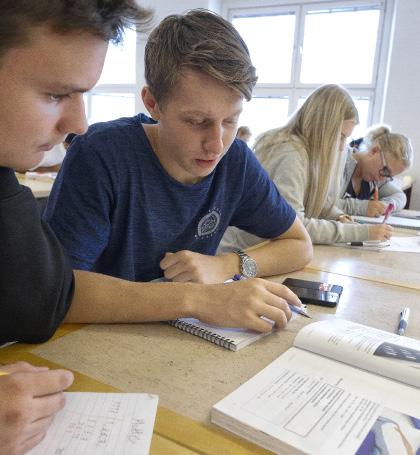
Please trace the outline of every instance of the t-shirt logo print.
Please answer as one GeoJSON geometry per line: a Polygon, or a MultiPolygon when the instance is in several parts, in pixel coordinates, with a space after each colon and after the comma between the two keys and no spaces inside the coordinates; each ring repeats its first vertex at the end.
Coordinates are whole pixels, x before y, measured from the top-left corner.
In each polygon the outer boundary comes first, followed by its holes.
{"type": "Polygon", "coordinates": [[[218,209],[213,209],[201,218],[198,224],[197,231],[197,238],[207,238],[213,234],[217,229],[220,223],[220,213],[218,209]]]}

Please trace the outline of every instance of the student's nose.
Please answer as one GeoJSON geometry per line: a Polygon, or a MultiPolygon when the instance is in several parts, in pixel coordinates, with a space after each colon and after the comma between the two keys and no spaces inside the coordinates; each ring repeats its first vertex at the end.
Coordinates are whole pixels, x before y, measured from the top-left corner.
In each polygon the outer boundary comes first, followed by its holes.
{"type": "Polygon", "coordinates": [[[59,127],[60,131],[66,134],[70,133],[81,134],[85,133],[88,127],[85,111],[83,96],[80,92],[80,94],[74,94],[72,98],[70,103],[67,104],[64,112],[60,121],[59,127]]]}
{"type": "Polygon", "coordinates": [[[221,125],[214,125],[208,129],[205,140],[204,147],[207,154],[210,155],[218,156],[223,153],[224,149],[223,138],[224,130],[221,125]]]}

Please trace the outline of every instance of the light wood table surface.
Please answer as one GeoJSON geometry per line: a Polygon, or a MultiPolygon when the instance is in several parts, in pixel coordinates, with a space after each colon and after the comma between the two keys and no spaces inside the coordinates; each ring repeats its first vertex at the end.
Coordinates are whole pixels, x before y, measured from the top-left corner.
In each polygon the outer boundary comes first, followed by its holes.
{"type": "Polygon", "coordinates": [[[39,179],[29,178],[26,174],[16,173],[16,175],[20,184],[29,187],[32,191],[35,198],[47,198],[51,191],[54,181],[55,180],[47,176],[43,176],[39,179]]]}
{"type": "Polygon", "coordinates": [[[151,454],[263,454],[268,452],[213,426],[209,420],[211,406],[224,397],[271,362],[291,346],[297,332],[306,324],[316,320],[339,317],[390,331],[395,331],[399,313],[405,305],[411,307],[411,317],[406,335],[420,339],[420,290],[356,278],[344,275],[306,269],[298,272],[273,279],[281,283],[286,276],[334,283],[345,287],[338,308],[330,308],[310,306],[312,320],[300,317],[290,322],[285,330],[278,331],[237,352],[224,349],[162,323],[147,324],[63,326],[52,340],[41,345],[16,345],[0,350],[0,362],[9,362],[22,358],[37,364],[67,367],[76,373],[76,381],[71,390],[145,392],[158,394],[160,403],[153,439],[151,454]]]}
{"type": "MultiPolygon", "coordinates": [[[[305,270],[315,270],[333,273],[405,287],[407,287],[420,290],[420,253],[395,252],[384,250],[378,251],[355,249],[325,245],[314,245],[314,258],[305,270]]],[[[407,235],[413,235],[417,236],[417,232],[408,230],[395,230],[396,234],[400,236],[407,235]]]]}

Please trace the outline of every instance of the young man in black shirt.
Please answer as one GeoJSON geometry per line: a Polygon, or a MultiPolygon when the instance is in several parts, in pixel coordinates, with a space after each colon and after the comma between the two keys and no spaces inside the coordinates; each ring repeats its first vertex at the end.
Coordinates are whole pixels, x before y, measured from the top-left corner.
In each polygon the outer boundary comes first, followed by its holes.
{"type": "MultiPolygon", "coordinates": [[[[87,127],[84,111],[83,93],[92,88],[100,76],[109,40],[119,42],[125,25],[141,23],[149,18],[150,13],[137,6],[134,0],[108,1],[89,1],[39,0],[32,2],[21,0],[1,1],[0,30],[0,298],[0,345],[7,341],[40,342],[49,338],[66,315],[74,294],[74,278],[72,269],[58,241],[48,225],[41,221],[36,202],[30,190],[19,185],[12,169],[28,169],[40,162],[44,154],[56,144],[62,142],[69,132],[83,133],[87,127]]],[[[22,454],[40,443],[54,415],[64,404],[63,391],[73,382],[73,376],[69,371],[38,368],[25,363],[0,367],[0,453],[22,454]]]]}

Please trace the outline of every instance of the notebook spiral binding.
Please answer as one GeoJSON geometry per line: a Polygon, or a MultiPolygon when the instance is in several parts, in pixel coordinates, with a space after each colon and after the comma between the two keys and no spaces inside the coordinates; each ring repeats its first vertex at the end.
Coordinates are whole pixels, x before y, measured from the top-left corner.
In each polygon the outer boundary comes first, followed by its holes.
{"type": "Polygon", "coordinates": [[[187,322],[178,319],[176,320],[171,320],[166,322],[171,325],[186,332],[204,339],[213,343],[217,345],[231,350],[235,350],[235,345],[233,340],[224,337],[214,333],[209,330],[203,328],[187,322]]]}

